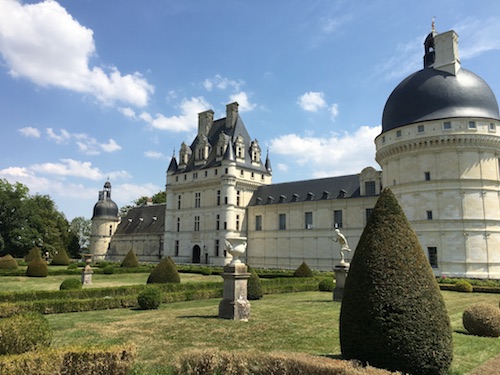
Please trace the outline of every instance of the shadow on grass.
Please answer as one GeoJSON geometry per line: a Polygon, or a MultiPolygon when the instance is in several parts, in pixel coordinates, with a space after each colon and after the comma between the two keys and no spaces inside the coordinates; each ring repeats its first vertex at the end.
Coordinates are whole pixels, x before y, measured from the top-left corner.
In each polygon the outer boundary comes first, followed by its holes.
{"type": "Polygon", "coordinates": [[[176,318],[185,319],[197,318],[202,319],[219,319],[218,315],[188,315],[184,316],[179,316],[176,318]]]}

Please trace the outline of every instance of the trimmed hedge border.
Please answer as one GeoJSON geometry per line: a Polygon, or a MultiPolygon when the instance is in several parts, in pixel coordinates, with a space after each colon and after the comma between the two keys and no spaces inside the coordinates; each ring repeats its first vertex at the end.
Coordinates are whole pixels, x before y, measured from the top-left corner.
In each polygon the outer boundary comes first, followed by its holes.
{"type": "MultiPolygon", "coordinates": [[[[473,291],[471,292],[488,293],[500,293],[500,287],[493,287],[483,286],[473,285],[473,291]]],[[[456,288],[455,284],[440,284],[442,283],[438,284],[440,288],[440,290],[449,291],[456,291],[456,288]]]]}
{"type": "Polygon", "coordinates": [[[28,374],[47,375],[60,374],[71,375],[88,374],[127,375],[134,364],[136,357],[136,347],[132,344],[124,344],[126,345],[87,347],[73,347],[57,349],[48,349],[16,355],[12,355],[0,356],[0,375],[23,375],[28,374]]]}

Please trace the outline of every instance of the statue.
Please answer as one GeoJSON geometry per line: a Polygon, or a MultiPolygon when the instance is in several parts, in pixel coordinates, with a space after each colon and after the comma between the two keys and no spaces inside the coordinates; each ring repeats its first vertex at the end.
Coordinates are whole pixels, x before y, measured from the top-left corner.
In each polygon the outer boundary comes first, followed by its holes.
{"type": "Polygon", "coordinates": [[[340,252],[341,258],[340,264],[346,264],[345,260],[345,256],[344,251],[350,252],[351,250],[349,247],[347,240],[343,234],[341,233],[339,229],[335,229],[335,232],[337,237],[336,238],[332,238],[333,241],[338,242],[341,246],[340,252]]]}

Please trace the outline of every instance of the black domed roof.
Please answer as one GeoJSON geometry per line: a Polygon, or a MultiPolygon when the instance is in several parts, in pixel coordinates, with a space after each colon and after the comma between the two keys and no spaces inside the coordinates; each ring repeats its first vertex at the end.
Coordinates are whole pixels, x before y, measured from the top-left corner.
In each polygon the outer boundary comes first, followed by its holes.
{"type": "Polygon", "coordinates": [[[382,133],[415,122],[461,117],[470,117],[494,119],[499,120],[499,110],[497,101],[492,91],[485,81],[475,74],[463,68],[455,75],[431,68],[426,68],[411,75],[402,81],[389,96],[384,109],[382,121],[382,133]]]}
{"type": "Polygon", "coordinates": [[[92,219],[95,218],[102,218],[117,219],[118,217],[118,207],[115,202],[110,199],[105,199],[107,200],[101,200],[96,203],[93,210],[93,215],[92,219]]]}

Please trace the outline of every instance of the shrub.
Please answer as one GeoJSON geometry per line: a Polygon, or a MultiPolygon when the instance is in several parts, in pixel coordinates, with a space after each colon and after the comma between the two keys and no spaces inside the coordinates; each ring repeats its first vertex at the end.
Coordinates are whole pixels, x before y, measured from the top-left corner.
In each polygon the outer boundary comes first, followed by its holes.
{"type": "Polygon", "coordinates": [[[18,354],[49,346],[52,338],[52,333],[48,321],[40,314],[32,312],[28,312],[20,315],[16,315],[6,318],[0,320],[0,355],[9,354],[18,354]]]}
{"type": "Polygon", "coordinates": [[[445,374],[451,363],[453,351],[451,326],[444,302],[431,268],[416,235],[392,192],[386,188],[381,194],[362,234],[353,257],[345,286],[340,316],[340,339],[342,355],[346,359],[355,359],[373,366],[416,375],[423,374],[445,374]]]}
{"type": "Polygon", "coordinates": [[[473,288],[469,281],[464,280],[460,280],[456,282],[454,286],[456,291],[463,292],[469,292],[469,293],[473,291],[473,288]]]}
{"type": "Polygon", "coordinates": [[[51,264],[54,265],[69,265],[70,263],[70,259],[66,251],[67,250],[62,249],[58,251],[58,253],[53,256],[51,264]]]}
{"type": "Polygon", "coordinates": [[[162,297],[162,293],[160,289],[156,287],[148,287],[139,294],[137,298],[138,303],[140,308],[144,310],[157,309],[161,303],[162,297]]]}
{"type": "Polygon", "coordinates": [[[306,263],[307,262],[303,262],[295,271],[293,276],[296,277],[313,277],[313,273],[312,271],[306,263]]]}
{"type": "Polygon", "coordinates": [[[175,264],[171,258],[167,257],[162,260],[152,271],[148,278],[147,282],[148,284],[155,283],[180,283],[180,277],[175,264]]]}
{"type": "Polygon", "coordinates": [[[479,336],[492,337],[500,337],[500,309],[491,304],[485,303],[479,303],[469,306],[463,313],[462,319],[465,329],[471,334],[479,336]]]}
{"type": "Polygon", "coordinates": [[[72,269],[76,269],[78,268],[78,264],[74,262],[75,263],[70,263],[68,266],[68,270],[72,269]]]}
{"type": "Polygon", "coordinates": [[[110,274],[114,274],[115,272],[115,267],[114,267],[110,265],[108,265],[108,266],[104,268],[103,273],[108,275],[110,274]]]}
{"type": "Polygon", "coordinates": [[[121,264],[121,267],[125,267],[134,268],[139,266],[139,262],[137,257],[133,250],[131,249],[127,254],[123,260],[121,264]]]}
{"type": "Polygon", "coordinates": [[[204,275],[208,275],[207,276],[212,274],[212,271],[210,267],[201,267],[200,272],[200,274],[204,275]]]}
{"type": "Polygon", "coordinates": [[[332,278],[327,278],[329,279],[324,279],[320,281],[320,282],[318,286],[320,292],[321,291],[333,292],[335,286],[332,278]]]}
{"type": "Polygon", "coordinates": [[[47,277],[48,273],[48,269],[46,261],[40,257],[34,259],[30,262],[26,271],[26,276],[33,277],[47,277]]]}
{"type": "Polygon", "coordinates": [[[248,271],[250,274],[250,276],[247,283],[247,299],[250,300],[257,300],[262,298],[264,294],[261,281],[258,275],[253,268],[249,267],[248,266],[248,271]]]}
{"type": "Polygon", "coordinates": [[[59,289],[62,290],[78,290],[82,289],[82,283],[80,279],[74,278],[67,278],[69,279],[65,279],[61,284],[59,289]]]}
{"type": "Polygon", "coordinates": [[[28,253],[25,257],[25,261],[28,263],[32,261],[37,258],[41,258],[41,252],[40,248],[36,247],[33,247],[28,253]]]}
{"type": "Polygon", "coordinates": [[[9,254],[8,254],[1,258],[0,259],[0,269],[3,269],[14,270],[18,269],[18,264],[16,260],[9,254]]]}
{"type": "Polygon", "coordinates": [[[104,269],[110,265],[109,262],[105,261],[102,261],[98,263],[98,268],[103,269],[104,269]]]}

